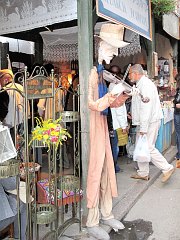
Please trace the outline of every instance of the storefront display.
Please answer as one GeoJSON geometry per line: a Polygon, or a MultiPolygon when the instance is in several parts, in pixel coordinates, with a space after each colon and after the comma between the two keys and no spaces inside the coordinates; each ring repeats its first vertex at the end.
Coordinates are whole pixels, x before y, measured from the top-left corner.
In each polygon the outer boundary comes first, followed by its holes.
{"type": "Polygon", "coordinates": [[[164,101],[162,104],[163,113],[164,117],[161,121],[161,125],[158,133],[158,137],[156,143],[156,147],[161,153],[168,149],[171,145],[173,125],[174,111],[174,109],[171,101],[164,101]]]}

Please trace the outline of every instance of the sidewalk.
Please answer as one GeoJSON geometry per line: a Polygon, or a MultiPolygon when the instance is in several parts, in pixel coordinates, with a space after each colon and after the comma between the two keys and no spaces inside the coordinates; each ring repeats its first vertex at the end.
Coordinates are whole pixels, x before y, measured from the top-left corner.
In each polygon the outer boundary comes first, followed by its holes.
{"type": "MultiPolygon", "coordinates": [[[[136,180],[129,177],[134,173],[135,173],[134,163],[132,160],[130,161],[125,157],[120,157],[119,160],[119,164],[120,166],[123,171],[117,174],[117,180],[119,197],[114,199],[113,202],[113,212],[116,219],[122,220],[126,215],[132,207],[138,200],[141,196],[156,179],[160,176],[161,172],[161,171],[154,166],[150,164],[150,180],[148,181],[136,180]]],[[[64,240],[72,239],[79,240],[92,240],[95,238],[91,238],[87,236],[86,229],[83,229],[82,233],[79,233],[79,226],[78,224],[74,224],[65,231],[63,236],[59,239],[64,240]]],[[[165,158],[169,161],[167,162],[172,162],[174,159],[176,152],[176,147],[172,146],[164,153],[165,158]]],[[[108,232],[110,232],[111,228],[103,225],[102,227],[108,232]]]]}

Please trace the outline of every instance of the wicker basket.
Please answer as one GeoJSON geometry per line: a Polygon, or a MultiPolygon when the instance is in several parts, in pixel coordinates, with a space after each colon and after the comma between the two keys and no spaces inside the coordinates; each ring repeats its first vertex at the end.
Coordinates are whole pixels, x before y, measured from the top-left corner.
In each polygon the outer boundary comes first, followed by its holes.
{"type": "Polygon", "coordinates": [[[38,204],[36,207],[36,217],[35,214],[35,209],[33,209],[32,220],[34,223],[36,219],[36,222],[38,224],[48,224],[56,220],[57,216],[57,212],[55,206],[50,204],[38,204]]]}
{"type": "Polygon", "coordinates": [[[15,159],[11,159],[11,160],[6,161],[0,164],[0,178],[6,178],[18,175],[19,173],[19,161],[15,159]]]}

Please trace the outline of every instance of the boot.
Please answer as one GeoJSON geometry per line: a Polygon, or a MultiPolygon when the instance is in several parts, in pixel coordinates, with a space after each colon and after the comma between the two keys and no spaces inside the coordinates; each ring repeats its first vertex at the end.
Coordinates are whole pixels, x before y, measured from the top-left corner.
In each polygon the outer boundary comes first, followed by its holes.
{"type": "Polygon", "coordinates": [[[102,224],[107,225],[114,229],[115,233],[116,232],[119,230],[123,230],[125,227],[121,222],[113,218],[111,219],[105,220],[101,220],[102,224]]]}
{"type": "Polygon", "coordinates": [[[176,168],[180,168],[180,159],[177,159],[176,162],[176,168]]]}
{"type": "Polygon", "coordinates": [[[109,240],[110,238],[109,234],[102,228],[98,226],[93,226],[95,227],[87,227],[87,231],[89,235],[97,239],[102,240],[109,240]]]}

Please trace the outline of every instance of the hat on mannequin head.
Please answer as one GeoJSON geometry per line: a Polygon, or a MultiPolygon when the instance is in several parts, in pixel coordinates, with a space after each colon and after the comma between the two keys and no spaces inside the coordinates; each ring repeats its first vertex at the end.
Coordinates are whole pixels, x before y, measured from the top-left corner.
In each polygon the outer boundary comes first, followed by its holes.
{"type": "Polygon", "coordinates": [[[130,43],[123,41],[124,33],[124,26],[120,24],[105,23],[107,24],[102,24],[100,31],[99,38],[106,42],[107,43],[114,47],[121,48],[126,46],[130,43]]]}
{"type": "Polygon", "coordinates": [[[1,70],[0,71],[0,78],[7,74],[11,76],[13,79],[13,74],[12,70],[8,69],[3,69],[1,70]]]}
{"type": "Polygon", "coordinates": [[[7,84],[11,82],[12,82],[14,76],[12,70],[8,69],[2,69],[4,70],[0,70],[0,88],[5,86],[7,84]]]}

